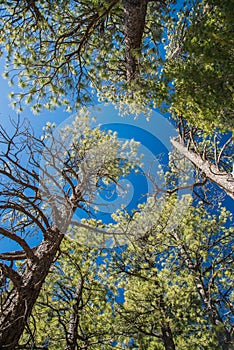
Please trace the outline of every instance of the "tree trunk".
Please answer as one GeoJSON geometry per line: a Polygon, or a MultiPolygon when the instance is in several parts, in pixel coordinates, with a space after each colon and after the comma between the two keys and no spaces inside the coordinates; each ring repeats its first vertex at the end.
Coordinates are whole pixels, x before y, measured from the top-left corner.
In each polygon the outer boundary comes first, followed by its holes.
{"type": "Polygon", "coordinates": [[[234,199],[234,178],[229,174],[225,172],[220,171],[217,166],[216,166],[212,164],[206,160],[203,160],[200,156],[193,152],[187,149],[187,147],[173,138],[171,140],[172,145],[198,168],[203,172],[205,173],[206,177],[210,179],[213,182],[226,191],[227,194],[233,199],[234,199]]]}
{"type": "MultiPolygon", "coordinates": [[[[159,297],[159,306],[162,312],[163,316],[162,320],[161,327],[162,336],[161,336],[165,350],[175,350],[175,346],[172,332],[169,323],[165,321],[165,319],[167,311],[167,307],[164,299],[164,295],[162,293],[159,297]]],[[[160,287],[159,283],[155,281],[155,285],[159,287],[160,289],[160,287]]]]}
{"type": "Polygon", "coordinates": [[[67,345],[65,349],[66,350],[76,350],[77,348],[77,341],[79,337],[78,333],[79,317],[79,305],[82,299],[82,292],[83,286],[82,279],[76,288],[76,292],[74,298],[75,302],[73,306],[72,307],[72,311],[69,322],[68,326],[67,337],[67,345]]]}
{"type": "Polygon", "coordinates": [[[221,317],[220,316],[215,304],[213,303],[212,298],[210,295],[209,287],[205,288],[202,282],[203,281],[198,280],[197,287],[197,289],[201,298],[203,302],[206,306],[207,311],[211,324],[215,327],[217,327],[215,331],[216,331],[217,340],[221,349],[224,350],[229,350],[233,349],[233,344],[232,340],[231,331],[229,332],[226,328],[221,317]]]}
{"type": "MultiPolygon", "coordinates": [[[[60,244],[64,235],[56,231],[49,233],[54,236],[49,240],[44,239],[35,251],[35,259],[29,261],[25,270],[21,276],[20,287],[14,288],[10,296],[0,317],[0,324],[3,325],[3,330],[0,336],[0,349],[13,350],[15,349],[24,330],[28,318],[31,314],[34,305],[40,292],[43,283],[56,256],[60,244]]],[[[9,277],[11,277],[9,272],[9,277]]]]}
{"type": "Polygon", "coordinates": [[[162,334],[162,338],[165,349],[166,350],[175,350],[175,346],[172,333],[169,325],[168,325],[161,327],[162,334]]]}
{"type": "MultiPolygon", "coordinates": [[[[209,318],[212,325],[216,327],[218,326],[218,330],[216,332],[217,339],[220,346],[220,349],[225,350],[231,350],[230,345],[231,347],[231,335],[226,329],[222,319],[220,316],[215,304],[212,299],[211,291],[208,286],[206,287],[204,283],[204,278],[202,270],[197,271],[197,262],[193,263],[193,262],[187,252],[183,243],[179,245],[181,251],[184,256],[184,261],[186,266],[191,273],[196,272],[198,276],[195,283],[198,292],[207,312],[209,318]]],[[[179,238],[176,233],[175,238],[179,243],[179,238]]],[[[206,283],[209,285],[209,281],[207,279],[206,283]]]]}
{"type": "Polygon", "coordinates": [[[142,40],[145,24],[145,20],[147,8],[148,0],[123,0],[124,14],[124,29],[126,52],[126,68],[127,80],[128,82],[132,81],[136,76],[138,63],[137,65],[137,57],[141,51],[141,46],[142,40]]]}

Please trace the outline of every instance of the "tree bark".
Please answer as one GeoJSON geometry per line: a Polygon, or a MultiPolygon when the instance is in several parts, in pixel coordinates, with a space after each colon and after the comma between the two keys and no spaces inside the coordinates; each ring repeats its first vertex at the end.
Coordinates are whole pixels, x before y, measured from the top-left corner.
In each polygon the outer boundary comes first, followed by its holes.
{"type": "Polygon", "coordinates": [[[82,298],[82,295],[83,281],[81,280],[78,285],[76,289],[76,292],[74,298],[75,302],[73,306],[72,307],[72,311],[69,322],[68,326],[67,337],[67,344],[65,350],[76,350],[77,346],[77,341],[79,337],[78,333],[79,317],[79,305],[82,298]]]}
{"type": "Polygon", "coordinates": [[[162,338],[165,349],[166,350],[175,350],[175,346],[172,333],[169,325],[168,325],[161,327],[162,334],[162,338]]]}
{"type": "Polygon", "coordinates": [[[172,145],[198,168],[203,172],[205,173],[206,177],[223,189],[224,189],[227,194],[233,199],[234,199],[234,178],[229,174],[225,172],[220,171],[216,165],[212,164],[206,160],[204,160],[198,155],[194,152],[188,150],[186,146],[176,140],[176,139],[172,138],[171,141],[172,145]]]}
{"type": "Polygon", "coordinates": [[[35,251],[35,256],[34,260],[29,261],[25,270],[21,276],[21,284],[20,288],[14,288],[4,309],[0,317],[0,324],[3,325],[3,329],[0,335],[0,349],[13,350],[15,349],[24,330],[28,318],[31,314],[34,305],[40,292],[43,283],[56,256],[60,244],[64,236],[59,232],[55,231],[50,233],[51,239],[42,241],[35,251]]]}
{"type": "Polygon", "coordinates": [[[138,63],[137,65],[137,57],[141,51],[141,46],[142,40],[145,24],[145,20],[147,8],[148,0],[123,0],[124,14],[124,32],[125,38],[126,66],[127,82],[133,81],[136,76],[138,63]]]}
{"type": "MultiPolygon", "coordinates": [[[[191,273],[192,274],[195,270],[197,274],[196,282],[195,282],[197,290],[199,294],[203,304],[204,304],[207,311],[208,316],[212,325],[219,328],[216,333],[217,339],[220,346],[220,349],[225,350],[231,350],[232,343],[231,334],[228,332],[218,311],[215,304],[212,299],[212,293],[209,287],[205,285],[203,271],[201,270],[201,266],[199,266],[199,270],[197,270],[198,266],[197,261],[193,262],[191,258],[188,254],[187,250],[184,244],[179,245],[181,251],[184,256],[183,260],[186,266],[191,273]]],[[[175,238],[179,243],[179,237],[175,232],[175,238]]],[[[206,278],[206,282],[209,286],[209,282],[206,278]]]]}

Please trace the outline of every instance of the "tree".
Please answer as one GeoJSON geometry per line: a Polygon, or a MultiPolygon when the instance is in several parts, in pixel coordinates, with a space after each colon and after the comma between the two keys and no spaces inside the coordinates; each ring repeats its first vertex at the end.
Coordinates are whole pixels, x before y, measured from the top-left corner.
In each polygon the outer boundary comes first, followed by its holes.
{"type": "Polygon", "coordinates": [[[233,64],[233,5],[232,1],[204,0],[205,1],[188,2],[178,15],[177,21],[171,25],[171,29],[169,33],[167,53],[167,62],[165,66],[165,71],[170,81],[173,81],[174,87],[170,86],[169,101],[169,105],[176,115],[181,116],[191,124],[211,133],[218,127],[221,131],[233,130],[234,121],[233,110],[233,73],[234,69],[233,64]]]}
{"type": "Polygon", "coordinates": [[[61,245],[59,258],[52,267],[46,279],[37,302],[34,307],[32,315],[25,330],[21,343],[24,349],[38,348],[59,349],[73,350],[78,349],[103,349],[103,345],[107,349],[114,349],[114,341],[117,336],[115,328],[115,320],[113,319],[112,302],[109,286],[99,277],[100,269],[96,260],[104,259],[105,251],[99,248],[91,248],[80,243],[80,236],[79,232],[73,232],[66,237],[61,245]]]}
{"type": "MultiPolygon", "coordinates": [[[[119,211],[115,215],[117,223],[101,230],[102,224],[93,220],[78,224],[79,237],[85,240],[87,234],[117,232],[128,236],[130,244],[119,251],[111,251],[110,263],[113,267],[112,276],[104,269],[99,277],[101,267],[96,270],[98,277],[87,278],[93,256],[65,242],[64,236],[74,223],[72,219],[77,210],[82,210],[92,217],[94,213],[92,205],[96,192],[102,190],[102,184],[116,183],[120,177],[129,173],[138,161],[134,142],[129,144],[129,151],[125,152],[113,133],[91,128],[88,122],[89,117],[83,110],[71,127],[63,129],[59,135],[53,134],[53,127],[48,123],[43,140],[37,139],[27,125],[15,124],[12,135],[1,129],[0,180],[1,195],[0,208],[2,219],[1,236],[13,240],[22,250],[0,253],[1,285],[0,347],[11,349],[26,347],[46,348],[50,337],[50,347],[58,346],[45,329],[46,315],[48,309],[52,328],[57,335],[56,327],[62,331],[61,347],[69,349],[104,345],[110,348],[118,344],[122,348],[153,348],[173,350],[177,347],[194,348],[230,350],[233,333],[233,312],[230,271],[234,263],[230,252],[233,230],[228,227],[228,214],[221,208],[218,217],[211,217],[200,204],[198,208],[192,207],[186,196],[177,201],[175,195],[179,188],[161,189],[132,215],[119,211]],[[116,291],[116,283],[120,279],[125,292],[125,301],[119,305],[112,297],[109,305],[109,287],[116,291]],[[42,236],[37,246],[31,246],[29,238],[36,235],[42,236]],[[33,324],[40,318],[40,305],[44,312],[41,326],[33,324]],[[69,262],[73,278],[68,278],[65,265],[69,262]],[[58,284],[58,271],[63,273],[62,284],[58,284]],[[99,307],[93,301],[102,299],[106,302],[99,307]],[[88,324],[91,314],[95,317],[92,326],[88,324]],[[104,328],[99,324],[102,318],[106,323],[104,328]],[[82,310],[87,313],[87,319],[82,318],[82,310]],[[110,315],[116,324],[108,323],[110,315]],[[93,324],[101,334],[99,338],[93,324]],[[86,253],[90,259],[85,262],[86,253]]],[[[174,145],[179,149],[203,171],[202,178],[214,180],[212,169],[229,177],[231,139],[220,146],[205,134],[197,131],[196,125],[210,133],[218,126],[222,131],[233,127],[233,110],[232,88],[233,52],[231,8],[227,1],[208,0],[196,3],[192,8],[189,2],[182,11],[176,26],[172,25],[166,40],[168,45],[167,58],[164,65],[160,49],[165,27],[175,18],[171,2],[143,0],[77,1],[73,0],[45,1],[0,1],[0,39],[7,63],[5,76],[22,89],[12,104],[22,106],[23,101],[32,105],[35,112],[39,112],[43,106],[50,109],[63,104],[68,109],[90,102],[96,92],[101,101],[113,101],[123,109],[127,103],[132,112],[138,113],[148,107],[159,106],[166,100],[174,114],[188,121],[192,126],[179,142],[174,139],[174,145]]],[[[229,193],[233,194],[232,185],[214,179],[229,193]]],[[[184,185],[183,189],[203,185],[203,180],[192,184],[184,185]]]]}
{"type": "Polygon", "coordinates": [[[222,134],[217,132],[212,137],[195,127],[189,127],[181,117],[178,124],[179,137],[172,139],[171,141],[174,147],[189,160],[204,174],[203,176],[216,184],[224,190],[234,200],[234,184],[233,161],[233,139],[231,134],[222,134]]]}
{"type": "Polygon", "coordinates": [[[79,348],[98,349],[104,344],[107,349],[115,348],[130,349],[196,349],[211,350],[215,349],[230,350],[233,345],[233,303],[231,274],[233,267],[232,245],[234,232],[231,226],[232,218],[229,212],[220,207],[218,215],[210,215],[201,204],[196,208],[191,205],[192,201],[189,195],[178,199],[174,195],[158,200],[152,198],[129,218],[129,214],[122,210],[115,214],[116,224],[115,231],[123,230],[129,239],[129,244],[115,249],[92,249],[78,244],[79,230],[71,235],[74,239],[65,239],[61,246],[61,255],[50,271],[29,323],[30,332],[26,330],[24,336],[26,349],[33,345],[37,349],[47,344],[48,349],[75,349],[79,348]],[[122,298],[116,298],[120,293],[124,293],[122,298]],[[77,299],[77,284],[80,292],[77,299]],[[67,345],[71,339],[71,348],[67,345]],[[72,338],[71,333],[77,337],[72,338]]]}
{"type": "Polygon", "coordinates": [[[113,259],[113,280],[117,279],[124,290],[124,303],[116,307],[120,317],[120,324],[125,331],[125,344],[134,340],[135,348],[144,349],[232,349],[233,345],[233,304],[231,271],[233,267],[232,247],[233,243],[233,227],[227,227],[227,221],[232,220],[231,214],[223,208],[219,208],[219,214],[211,216],[200,203],[198,208],[186,204],[186,208],[181,213],[181,209],[189,198],[184,197],[179,200],[174,196],[170,196],[161,208],[160,202],[152,198],[132,217],[130,223],[128,216],[123,212],[116,216],[118,225],[125,225],[125,219],[128,223],[128,231],[133,236],[138,237],[124,249],[117,251],[113,259]]]}
{"type": "MultiPolygon", "coordinates": [[[[121,146],[114,133],[102,131],[98,128],[91,129],[87,112],[82,113],[73,122],[70,127],[64,128],[56,138],[53,132],[53,126],[47,125],[46,132],[43,139],[37,139],[27,123],[13,122],[13,130],[11,135],[5,130],[1,129],[0,134],[1,151],[0,155],[1,193],[0,209],[1,213],[1,223],[0,234],[16,243],[21,250],[4,253],[0,254],[1,286],[0,347],[8,349],[15,349],[27,323],[27,320],[37,299],[45,279],[49,272],[51,265],[57,260],[60,245],[65,235],[77,208],[84,210],[91,213],[91,205],[96,189],[101,190],[102,182],[117,182],[119,177],[132,168],[134,155],[136,148],[134,141],[129,143],[129,152],[126,148],[127,144],[121,146]],[[41,235],[40,243],[33,247],[29,244],[29,236],[41,235]],[[24,261],[18,265],[17,261],[24,261]]],[[[85,229],[80,222],[81,230],[85,229]]]]}
{"type": "Polygon", "coordinates": [[[31,104],[34,111],[38,113],[42,107],[53,108],[63,104],[68,110],[73,106],[90,102],[97,93],[99,100],[115,102],[122,111],[138,113],[154,106],[160,108],[165,100],[172,112],[211,133],[217,127],[222,131],[233,129],[233,32],[232,1],[207,0],[194,2],[186,1],[182,9],[178,10],[179,4],[174,5],[173,1],[132,0],[86,1],[75,1],[61,0],[55,3],[48,1],[22,1],[9,1],[0,3],[1,19],[0,24],[2,49],[7,52],[6,57],[7,64],[5,76],[22,88],[22,92],[12,94],[14,107],[18,103],[21,110],[23,101],[31,104]],[[163,51],[166,47],[167,55],[165,62],[163,51]],[[24,47],[20,46],[24,37],[24,47]]]}
{"type": "Polygon", "coordinates": [[[32,104],[35,112],[39,112],[42,106],[50,108],[63,104],[68,108],[72,105],[83,104],[92,99],[93,93],[97,91],[101,100],[111,100],[123,104],[127,102],[140,109],[141,103],[145,109],[144,99],[149,96],[148,101],[152,100],[156,90],[160,101],[160,91],[157,86],[161,58],[158,52],[158,43],[161,37],[164,19],[166,21],[167,6],[171,1],[127,0],[98,1],[94,0],[84,1],[75,1],[61,0],[56,2],[44,1],[16,1],[2,2],[0,7],[1,15],[0,27],[1,31],[1,41],[3,49],[7,51],[7,72],[5,76],[10,78],[11,83],[16,83],[23,89],[22,93],[16,94],[16,100],[21,103],[22,99],[32,104]],[[24,46],[21,51],[22,38],[24,38],[24,46]]]}

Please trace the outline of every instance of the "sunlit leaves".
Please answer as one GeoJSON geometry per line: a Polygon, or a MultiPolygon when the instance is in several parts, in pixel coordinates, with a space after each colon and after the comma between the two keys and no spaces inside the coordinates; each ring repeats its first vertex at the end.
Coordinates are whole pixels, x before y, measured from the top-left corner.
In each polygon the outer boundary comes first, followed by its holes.
{"type": "MultiPolygon", "coordinates": [[[[143,232],[127,248],[117,252],[113,265],[113,273],[119,278],[121,287],[125,289],[124,304],[119,306],[123,327],[126,327],[140,349],[144,349],[145,344],[167,348],[163,344],[162,329],[169,325],[171,330],[174,343],[180,349],[219,349],[221,343],[230,341],[229,339],[231,326],[232,302],[230,271],[233,267],[233,259],[230,255],[233,243],[233,227],[230,227],[232,220],[232,216],[225,208],[221,208],[218,216],[213,216],[207,213],[201,205],[197,209],[188,205],[179,218],[178,213],[181,203],[170,197],[163,205],[152,199],[132,218],[128,227],[130,232],[143,232]]],[[[125,219],[124,213],[114,218],[122,228],[125,219]]],[[[126,221],[130,220],[126,215],[126,221]]]]}
{"type": "Polygon", "coordinates": [[[213,131],[217,126],[222,130],[233,130],[233,77],[232,73],[234,69],[233,62],[233,18],[229,15],[232,11],[230,1],[203,1],[190,5],[188,1],[188,7],[182,10],[176,25],[173,24],[169,33],[169,43],[167,53],[167,63],[165,69],[166,74],[174,80],[174,87],[171,91],[170,101],[172,105],[173,110],[192,124],[197,125],[209,132],[213,131]]]}
{"type": "Polygon", "coordinates": [[[55,3],[42,2],[26,7],[23,1],[19,1],[16,5],[12,2],[2,5],[1,10],[3,15],[1,19],[1,42],[7,53],[8,69],[11,76],[15,73],[13,81],[26,91],[22,99],[15,96],[17,102],[22,104],[29,94],[31,105],[37,104],[33,111],[37,113],[43,106],[50,109],[65,104],[68,95],[70,100],[70,106],[74,107],[91,101],[93,93],[98,93],[100,101],[111,101],[119,105],[122,111],[126,103],[134,114],[138,114],[149,107],[162,104],[163,96],[158,80],[162,62],[162,55],[158,49],[158,42],[160,42],[164,24],[167,22],[167,15],[168,9],[162,5],[161,7],[149,1],[145,28],[142,45],[142,54],[136,52],[139,69],[139,74],[135,81],[127,83],[126,76],[126,56],[123,8],[119,1],[99,2],[92,0],[81,2],[61,0],[55,3]]]}
{"type": "MultiPolygon", "coordinates": [[[[52,268],[46,281],[40,297],[34,309],[32,321],[29,325],[32,331],[36,331],[36,336],[33,340],[37,346],[41,346],[47,343],[50,349],[65,349],[68,344],[68,340],[72,327],[72,320],[77,318],[77,322],[74,334],[79,334],[75,340],[76,344],[81,348],[87,346],[91,349],[101,349],[104,343],[106,349],[112,348],[111,344],[115,339],[115,334],[112,319],[112,310],[111,299],[106,285],[97,277],[98,271],[97,258],[103,255],[101,251],[82,246],[76,239],[66,239],[61,248],[61,255],[57,262],[52,268]]],[[[27,330],[23,338],[27,340],[27,330]]]]}

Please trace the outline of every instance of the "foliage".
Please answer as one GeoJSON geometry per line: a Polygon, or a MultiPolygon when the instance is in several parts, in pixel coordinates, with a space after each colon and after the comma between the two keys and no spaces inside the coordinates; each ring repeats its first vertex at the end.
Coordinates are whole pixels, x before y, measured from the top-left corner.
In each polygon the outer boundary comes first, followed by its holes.
{"type": "MultiPolygon", "coordinates": [[[[133,158],[137,155],[136,144],[133,140],[121,143],[113,132],[101,131],[99,127],[91,129],[89,115],[84,111],[72,121],[69,127],[62,127],[59,134],[53,133],[53,126],[48,122],[43,138],[39,139],[35,136],[27,122],[20,123],[12,121],[12,132],[0,128],[0,187],[1,191],[0,208],[1,218],[0,239],[8,239],[16,246],[16,250],[0,253],[1,284],[0,347],[14,348],[17,344],[40,292],[42,285],[58,255],[60,245],[73,219],[73,215],[78,208],[91,215],[94,214],[93,205],[93,199],[96,193],[101,190],[102,182],[111,183],[116,183],[120,176],[126,175],[134,166],[133,158]],[[32,248],[30,237],[39,238],[32,248]]],[[[79,227],[84,231],[85,226],[78,222],[79,227]]]]}
{"type": "MultiPolygon", "coordinates": [[[[11,134],[0,128],[0,183],[1,197],[0,204],[1,220],[0,235],[14,242],[20,250],[0,253],[1,282],[0,347],[28,349],[143,349],[173,350],[177,349],[230,350],[233,346],[233,297],[231,272],[233,268],[233,236],[232,215],[218,204],[217,215],[211,215],[201,202],[196,205],[190,195],[179,196],[178,191],[202,186],[206,180],[204,174],[192,184],[188,177],[195,168],[176,153],[171,156],[164,179],[165,189],[155,185],[155,194],[131,213],[121,209],[112,215],[114,223],[107,225],[93,218],[78,223],[72,220],[77,208],[91,217],[95,214],[94,201],[96,194],[129,173],[140,161],[137,155],[137,143],[132,140],[122,144],[115,133],[103,131],[98,127],[92,128],[89,114],[84,109],[68,126],[57,133],[49,122],[41,139],[36,138],[28,124],[15,123],[11,134]],[[90,247],[87,243],[100,244],[98,233],[105,239],[111,232],[114,244],[120,235],[128,245],[106,249],[90,247]],[[34,248],[30,244],[30,236],[40,236],[39,242],[34,248]]],[[[217,137],[207,136],[218,128],[222,131],[233,128],[233,32],[232,1],[205,0],[186,3],[176,18],[172,1],[92,0],[78,1],[72,0],[0,1],[0,42],[6,57],[6,77],[12,85],[17,83],[21,92],[12,93],[13,105],[22,109],[24,103],[29,103],[36,114],[44,107],[50,109],[63,105],[68,111],[91,102],[97,97],[102,101],[113,101],[122,111],[138,113],[152,107],[160,107],[166,101],[174,115],[192,125],[181,137],[184,144],[220,170],[230,173],[232,156],[232,138],[218,144],[217,137]],[[163,59],[163,41],[167,41],[167,58],[163,59]],[[165,40],[165,26],[169,30],[165,40]]]]}
{"type": "Polygon", "coordinates": [[[233,1],[203,0],[205,1],[188,2],[184,8],[178,15],[176,22],[172,24],[169,33],[167,53],[167,62],[165,68],[166,75],[173,80],[174,87],[171,87],[169,97],[172,111],[185,119],[193,125],[205,130],[211,133],[217,126],[221,130],[233,130],[234,121],[233,110],[234,106],[233,99],[233,74],[234,68],[233,64],[234,60],[233,41],[233,1]]]}
{"type": "Polygon", "coordinates": [[[221,207],[217,216],[208,214],[201,204],[196,208],[189,205],[189,198],[182,198],[178,200],[173,196],[164,202],[162,208],[153,198],[133,216],[129,224],[129,218],[123,213],[117,216],[118,225],[124,225],[126,218],[128,222],[128,231],[131,237],[135,237],[126,249],[118,251],[115,255],[112,267],[113,274],[125,291],[124,296],[124,303],[118,306],[118,312],[121,316],[122,326],[129,341],[133,338],[137,349],[173,349],[169,345],[170,337],[176,349],[231,349],[233,320],[232,308],[233,298],[231,271],[233,267],[232,247],[233,243],[233,227],[227,228],[227,222],[232,220],[231,214],[221,207]]]}
{"type": "Polygon", "coordinates": [[[59,259],[52,267],[45,282],[39,298],[35,306],[30,322],[22,340],[24,344],[25,348],[30,348],[30,342],[36,348],[42,346],[52,349],[103,349],[103,345],[107,349],[111,348],[115,338],[114,324],[112,316],[112,307],[110,294],[106,284],[98,277],[99,269],[97,261],[104,255],[101,250],[85,247],[79,243],[79,233],[76,237],[70,238],[65,238],[61,246],[59,259]]]}
{"type": "MultiPolygon", "coordinates": [[[[23,90],[15,95],[12,93],[11,97],[15,97],[13,105],[19,103],[22,109],[22,101],[32,104],[33,112],[38,113],[43,106],[50,109],[64,104],[68,111],[73,105],[85,104],[92,99],[97,91],[100,100],[118,102],[122,107],[126,104],[131,105],[134,112],[144,109],[147,105],[146,100],[157,104],[156,100],[161,101],[162,96],[158,83],[158,78],[162,61],[161,55],[158,51],[158,45],[161,40],[164,23],[167,19],[167,5],[171,1],[159,2],[145,2],[147,6],[146,22],[142,33],[142,43],[140,39],[140,50],[131,48],[138,71],[137,77],[131,81],[127,80],[126,42],[128,37],[133,37],[132,32],[127,33],[125,12],[128,1],[123,2],[118,0],[100,1],[91,0],[85,1],[74,1],[62,0],[54,2],[48,1],[32,1],[28,5],[22,0],[16,3],[12,1],[4,1],[0,3],[1,19],[0,23],[2,48],[7,51],[7,63],[5,77],[10,79],[10,84],[17,84],[23,90]]],[[[138,21],[132,21],[135,25],[138,21]]]]}
{"type": "Polygon", "coordinates": [[[153,107],[162,107],[165,100],[173,114],[181,116],[189,122],[211,133],[217,126],[221,131],[233,129],[233,30],[232,1],[205,0],[193,2],[185,1],[183,8],[171,1],[142,1],[143,10],[139,2],[111,0],[107,1],[74,1],[62,0],[54,2],[46,1],[32,1],[28,4],[22,0],[16,2],[3,0],[0,4],[1,18],[0,22],[2,51],[6,52],[6,69],[5,76],[11,84],[18,84],[21,92],[11,93],[13,105],[23,109],[23,101],[30,104],[36,114],[44,107],[52,109],[62,105],[68,110],[92,102],[98,97],[99,101],[110,101],[116,104],[122,113],[132,112],[136,114],[153,107]],[[130,69],[136,73],[129,80],[129,56],[133,63],[130,69]],[[168,49],[165,62],[164,58],[164,48],[168,49]],[[137,12],[142,18],[135,18],[137,12]],[[139,29],[142,20],[144,25],[139,29]]]}
{"type": "Polygon", "coordinates": [[[217,349],[232,349],[233,301],[232,280],[233,258],[231,253],[233,242],[234,227],[230,227],[232,216],[223,208],[219,208],[219,215],[213,216],[206,212],[202,205],[196,208],[191,206],[191,199],[187,196],[179,200],[173,195],[161,202],[151,198],[131,218],[123,211],[115,215],[116,223],[115,230],[124,230],[130,242],[127,246],[103,250],[88,248],[79,244],[79,230],[72,233],[73,238],[63,242],[59,259],[52,268],[36,305],[30,323],[31,339],[37,347],[47,342],[48,349],[64,349],[69,338],[69,325],[75,312],[77,319],[76,330],[78,334],[75,348],[81,348],[98,349],[104,344],[105,348],[140,349],[202,349],[206,350],[217,349]],[[82,291],[78,300],[76,296],[76,287],[82,285],[82,291]],[[118,297],[123,292],[123,297],[118,297]]]}
{"type": "Polygon", "coordinates": [[[162,107],[165,100],[173,113],[182,117],[192,124],[211,132],[218,127],[221,131],[233,129],[233,32],[232,1],[207,0],[192,2],[187,0],[179,11],[179,5],[169,1],[165,2],[145,1],[146,13],[142,15],[143,8],[139,7],[138,13],[144,23],[142,30],[137,30],[134,6],[141,6],[136,2],[123,1],[113,0],[108,2],[91,0],[83,2],[63,0],[54,2],[42,1],[32,2],[28,5],[22,0],[17,2],[9,1],[0,3],[1,19],[0,23],[2,50],[7,51],[6,58],[7,62],[5,76],[11,84],[18,84],[22,92],[11,93],[14,106],[23,107],[23,101],[30,104],[35,113],[39,113],[42,107],[52,109],[62,105],[68,110],[81,104],[92,102],[97,96],[100,101],[112,101],[124,113],[132,112],[136,114],[153,107],[162,107]],[[129,55],[132,60],[132,70],[136,71],[134,78],[128,79],[129,55]],[[164,51],[167,47],[167,57],[164,61],[164,51]],[[131,47],[134,42],[138,43],[136,47],[131,47]]]}

